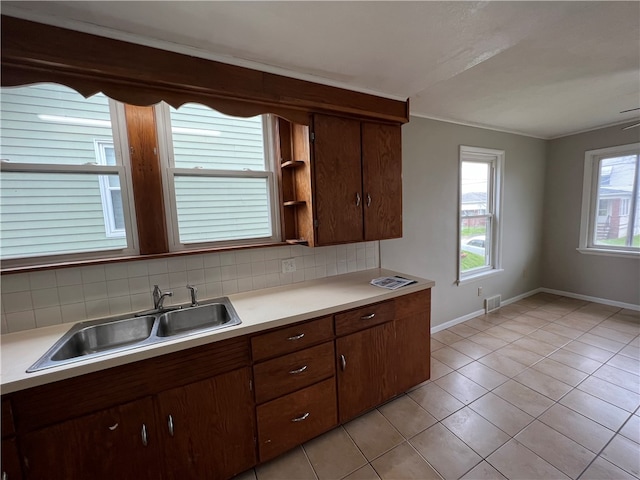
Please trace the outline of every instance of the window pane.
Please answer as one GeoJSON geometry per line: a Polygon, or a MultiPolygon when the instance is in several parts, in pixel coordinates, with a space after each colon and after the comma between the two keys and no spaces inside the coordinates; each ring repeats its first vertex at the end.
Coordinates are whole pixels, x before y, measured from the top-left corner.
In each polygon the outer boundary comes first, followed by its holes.
{"type": "Polygon", "coordinates": [[[125,225],[123,208],[122,195],[120,190],[111,190],[110,194],[112,203],[113,213],[113,221],[115,229],[125,231],[125,225]]]}
{"type": "MultiPolygon", "coordinates": [[[[599,166],[597,201],[598,208],[596,214],[594,233],[594,241],[595,245],[614,246],[627,246],[631,244],[631,230],[633,225],[630,206],[633,193],[633,186],[636,173],[637,156],[624,156],[623,157],[605,158],[600,161],[599,166]]],[[[637,245],[639,241],[635,236],[640,233],[638,221],[633,236],[633,244],[637,245]]]]}
{"type": "Polygon", "coordinates": [[[208,169],[229,170],[238,170],[249,169],[255,171],[265,171],[265,159],[262,116],[249,118],[231,117],[199,104],[186,104],[177,109],[170,107],[170,112],[175,168],[189,168],[200,167],[208,169]]]}
{"type": "Polygon", "coordinates": [[[175,176],[175,183],[179,236],[181,243],[191,243],[234,240],[240,239],[270,237],[271,233],[268,197],[268,182],[266,178],[183,177],[175,176]]]}
{"type": "Polygon", "coordinates": [[[489,178],[490,166],[488,163],[468,162],[463,161],[461,164],[461,216],[480,215],[488,214],[488,206],[489,178]]]}
{"type": "Polygon", "coordinates": [[[491,220],[489,216],[479,218],[462,218],[461,223],[461,252],[460,271],[465,272],[490,265],[490,224],[491,220]]]}
{"type": "Polygon", "coordinates": [[[2,88],[2,102],[0,102],[0,141],[1,149],[0,158],[16,163],[65,164],[78,165],[97,162],[95,142],[99,140],[113,143],[108,98],[100,93],[87,99],[66,86],[47,84],[41,84],[24,87],[10,87],[2,88]]]}
{"type": "MultiPolygon", "coordinates": [[[[2,259],[33,256],[94,251],[109,249],[123,248],[127,247],[126,238],[109,238],[106,234],[99,175],[89,174],[55,174],[3,172],[0,181],[0,198],[2,213],[0,220],[2,259]]],[[[115,217],[123,217],[122,202],[118,204],[114,203],[115,217]]]]}

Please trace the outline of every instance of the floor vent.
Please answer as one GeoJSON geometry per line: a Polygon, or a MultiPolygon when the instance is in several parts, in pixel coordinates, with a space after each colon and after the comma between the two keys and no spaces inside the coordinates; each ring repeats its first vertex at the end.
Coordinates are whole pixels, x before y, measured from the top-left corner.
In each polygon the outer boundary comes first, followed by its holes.
{"type": "Polygon", "coordinates": [[[485,299],[485,313],[488,313],[496,310],[500,308],[501,304],[501,298],[500,294],[495,296],[491,297],[485,299]]]}

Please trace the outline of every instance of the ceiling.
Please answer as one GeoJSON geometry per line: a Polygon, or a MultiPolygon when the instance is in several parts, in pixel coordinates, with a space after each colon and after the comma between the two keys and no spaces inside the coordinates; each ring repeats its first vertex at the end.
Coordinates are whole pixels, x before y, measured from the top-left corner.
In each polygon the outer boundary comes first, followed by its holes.
{"type": "Polygon", "coordinates": [[[496,1],[474,2],[365,2],[245,2],[135,1],[2,2],[2,13],[13,16],[171,50],[229,63],[402,100],[410,98],[411,114],[545,138],[553,138],[603,126],[637,120],[639,111],[620,114],[622,110],[640,107],[640,2],[578,1],[522,2],[496,1]]]}

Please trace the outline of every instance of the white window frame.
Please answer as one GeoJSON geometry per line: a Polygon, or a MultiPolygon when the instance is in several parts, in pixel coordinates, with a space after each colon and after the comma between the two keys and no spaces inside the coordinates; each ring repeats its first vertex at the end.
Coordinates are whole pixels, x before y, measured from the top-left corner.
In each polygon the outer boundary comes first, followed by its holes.
{"type": "Polygon", "coordinates": [[[278,206],[279,197],[276,170],[275,147],[275,118],[271,115],[263,115],[263,131],[265,158],[265,171],[239,170],[221,170],[198,168],[176,168],[171,131],[171,123],[169,105],[163,102],[154,107],[157,123],[163,186],[165,213],[168,235],[169,251],[174,252],[204,249],[215,247],[246,246],[280,242],[280,218],[278,206]],[[224,241],[216,241],[193,243],[184,243],[180,241],[174,180],[175,176],[189,176],[223,178],[266,178],[268,186],[269,220],[271,231],[271,236],[224,241]]]}
{"type": "Polygon", "coordinates": [[[139,251],[134,206],[132,200],[133,196],[129,150],[127,139],[124,105],[109,98],[109,105],[113,136],[113,145],[116,157],[120,162],[114,166],[102,165],[97,162],[80,165],[22,163],[2,162],[2,172],[90,174],[98,175],[103,174],[118,174],[120,179],[127,244],[124,248],[103,249],[88,252],[66,253],[50,255],[33,255],[2,260],[2,268],[13,268],[27,266],[53,264],[67,262],[121,257],[138,255],[139,251]]]}
{"type": "Polygon", "coordinates": [[[458,188],[458,216],[457,239],[457,285],[459,285],[484,278],[487,276],[502,272],[502,223],[501,219],[502,209],[503,176],[505,152],[500,150],[491,149],[461,145],[459,149],[458,188]],[[468,216],[463,218],[490,218],[489,242],[485,242],[485,252],[488,247],[489,265],[466,272],[461,272],[461,250],[462,244],[461,240],[462,208],[462,162],[475,162],[489,164],[490,169],[487,204],[487,214],[468,216]]]}
{"type": "MultiPolygon", "coordinates": [[[[596,226],[596,217],[598,213],[599,203],[597,197],[598,193],[599,165],[602,159],[632,155],[640,156],[640,143],[629,144],[587,151],[585,153],[580,230],[579,245],[577,249],[580,253],[589,254],[625,257],[640,257],[640,248],[636,247],[595,245],[594,240],[594,230],[596,226]]],[[[636,173],[629,212],[630,219],[640,207],[635,200],[639,187],[640,169],[636,169],[636,173]]]]}
{"type": "MultiPolygon", "coordinates": [[[[102,175],[99,179],[105,229],[105,233],[108,238],[121,238],[126,236],[126,230],[123,228],[117,229],[115,223],[115,216],[113,204],[112,191],[120,191],[122,196],[121,187],[115,188],[110,185],[108,177],[102,175]]],[[[112,140],[100,140],[94,139],[94,146],[97,160],[100,165],[107,165],[106,156],[106,148],[113,148],[115,156],[115,148],[112,140]]]]}

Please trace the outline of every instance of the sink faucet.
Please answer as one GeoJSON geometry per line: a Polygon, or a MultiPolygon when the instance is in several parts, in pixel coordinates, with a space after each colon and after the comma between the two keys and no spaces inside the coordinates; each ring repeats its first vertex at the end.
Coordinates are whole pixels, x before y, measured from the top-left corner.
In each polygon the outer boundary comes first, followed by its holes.
{"type": "Polygon", "coordinates": [[[164,310],[163,303],[165,298],[168,297],[173,296],[173,292],[162,292],[158,285],[154,285],[153,296],[154,306],[154,310],[160,312],[164,310]]]}
{"type": "Polygon", "coordinates": [[[198,306],[199,304],[197,298],[197,291],[198,291],[196,287],[191,285],[187,285],[186,288],[190,291],[191,301],[191,307],[198,306]]]}

